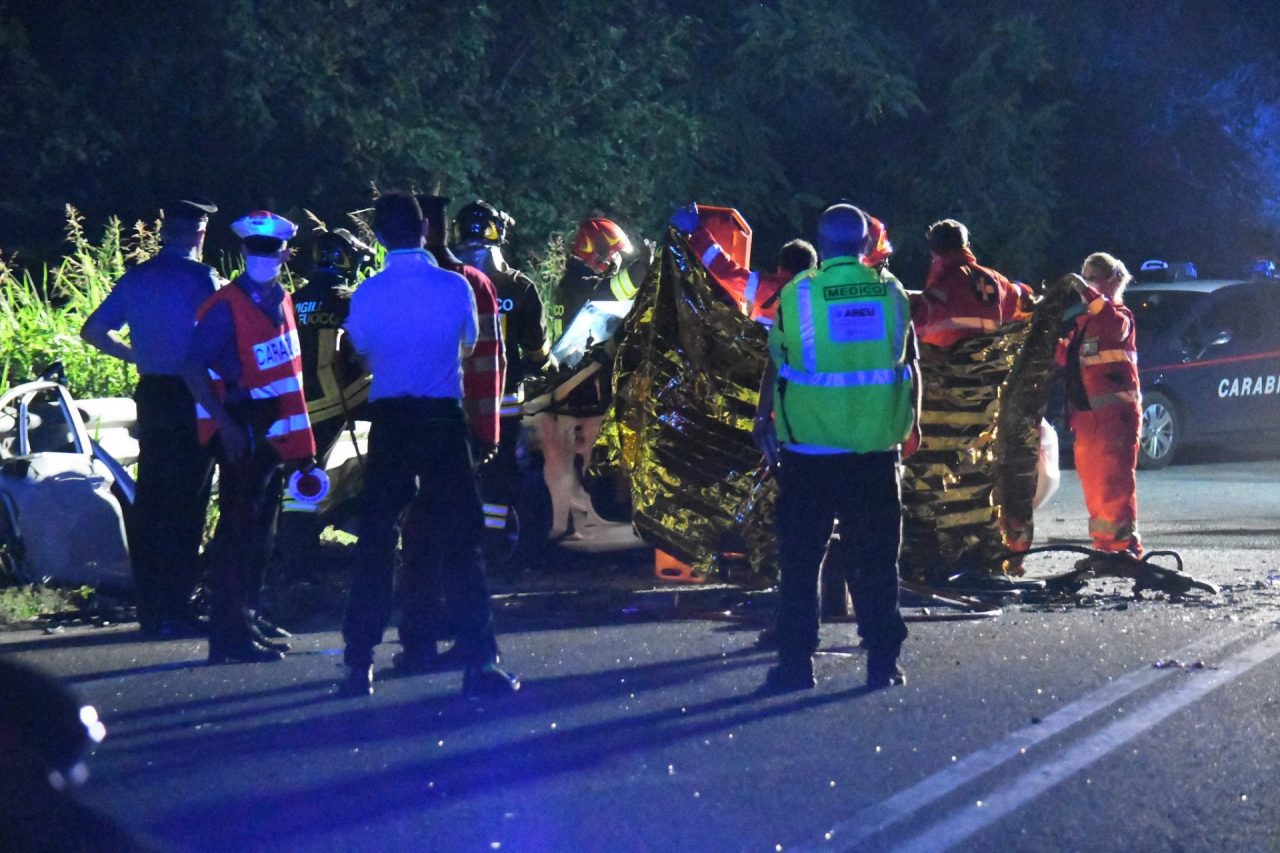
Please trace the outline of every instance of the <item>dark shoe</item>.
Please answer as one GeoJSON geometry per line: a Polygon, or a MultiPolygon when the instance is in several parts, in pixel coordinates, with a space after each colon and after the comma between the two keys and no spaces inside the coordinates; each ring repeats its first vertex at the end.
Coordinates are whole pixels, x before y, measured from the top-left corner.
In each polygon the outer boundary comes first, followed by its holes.
{"type": "Polygon", "coordinates": [[[906,673],[897,663],[897,653],[879,652],[873,650],[868,653],[866,687],[872,690],[884,689],[896,685],[906,685],[906,673]]]}
{"type": "Polygon", "coordinates": [[[812,689],[817,686],[814,674],[812,659],[801,661],[780,663],[769,669],[762,689],[765,693],[774,695],[802,690],[812,689]]]}
{"type": "Polygon", "coordinates": [[[469,666],[464,670],[463,695],[469,699],[496,698],[513,694],[520,689],[521,683],[518,676],[500,669],[494,662],[479,666],[469,666]]]}
{"type": "Polygon", "coordinates": [[[278,661],[285,657],[282,652],[264,646],[247,634],[233,639],[209,638],[208,664],[220,664],[232,662],[252,663],[278,661]]]}
{"type": "Polygon", "coordinates": [[[344,675],[338,686],[339,695],[345,697],[368,696],[374,692],[374,668],[372,664],[364,665],[345,665],[344,670],[344,675]]]}
{"type": "Polygon", "coordinates": [[[279,640],[269,639],[271,635],[267,634],[261,630],[257,621],[252,619],[249,624],[249,631],[255,642],[264,647],[282,654],[291,651],[291,644],[279,640]]]}
{"type": "Polygon", "coordinates": [[[251,611],[250,617],[253,627],[266,638],[273,639],[287,639],[293,636],[289,631],[274,624],[256,611],[251,611]]]}

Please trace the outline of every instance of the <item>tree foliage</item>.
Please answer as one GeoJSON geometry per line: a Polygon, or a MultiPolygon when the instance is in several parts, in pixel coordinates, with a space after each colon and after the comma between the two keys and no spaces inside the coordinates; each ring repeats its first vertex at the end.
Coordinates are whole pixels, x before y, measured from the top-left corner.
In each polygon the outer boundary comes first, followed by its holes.
{"type": "Polygon", "coordinates": [[[64,202],[74,203],[94,221],[147,218],[170,193],[206,192],[230,215],[261,205],[300,217],[305,207],[331,223],[369,202],[371,188],[401,185],[494,202],[516,216],[518,248],[533,255],[594,209],[613,216],[639,235],[655,235],[674,206],[694,199],[738,207],[756,228],[759,263],[785,238],[812,234],[816,214],[827,202],[846,197],[887,221],[909,283],[923,273],[926,256],[919,233],[932,220],[953,215],[969,224],[981,257],[1015,275],[1034,278],[1060,270],[1093,249],[1227,258],[1272,249],[1280,206],[1279,104],[1276,14],[1246,17],[1205,3],[1142,0],[1122,5],[917,0],[894,5],[862,0],[679,3],[675,0],[527,0],[523,2],[292,0],[127,4],[61,4],[0,0],[0,248],[39,254],[57,240],[64,202]],[[1213,246],[1204,246],[1206,219],[1216,228],[1213,246]]]}

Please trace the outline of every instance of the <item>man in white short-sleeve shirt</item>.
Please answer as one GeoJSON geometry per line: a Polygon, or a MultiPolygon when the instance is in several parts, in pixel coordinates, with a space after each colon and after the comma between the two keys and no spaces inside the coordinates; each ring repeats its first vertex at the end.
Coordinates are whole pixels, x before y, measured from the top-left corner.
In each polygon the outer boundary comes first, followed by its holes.
{"type": "MultiPolygon", "coordinates": [[[[402,517],[410,506],[416,519],[412,544],[406,538],[403,565],[405,589],[431,589],[422,579],[435,573],[457,636],[452,657],[463,665],[463,693],[471,698],[511,694],[520,688],[519,678],[498,668],[499,660],[480,547],[485,522],[468,441],[469,429],[462,407],[462,357],[473,349],[477,335],[476,305],[470,286],[461,275],[441,269],[423,246],[423,217],[415,196],[405,193],[387,193],[375,202],[375,232],[388,251],[384,269],[357,287],[345,327],[373,373],[369,408],[371,425],[353,582],[343,626],[346,674],[339,688],[344,695],[367,695],[373,691],[373,649],[381,642],[393,608],[394,558],[402,517]]],[[[438,609],[428,595],[402,595],[399,637],[403,650],[392,658],[398,673],[417,674],[444,668],[435,639],[443,634],[438,609]]]]}

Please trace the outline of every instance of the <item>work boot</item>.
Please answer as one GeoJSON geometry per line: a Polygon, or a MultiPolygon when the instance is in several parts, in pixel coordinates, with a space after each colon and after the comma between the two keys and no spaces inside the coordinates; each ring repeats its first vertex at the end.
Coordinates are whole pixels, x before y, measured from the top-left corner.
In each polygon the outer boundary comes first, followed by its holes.
{"type": "Polygon", "coordinates": [[[289,643],[269,638],[274,635],[263,631],[258,621],[254,619],[249,622],[249,631],[255,642],[264,647],[283,654],[291,651],[291,646],[289,643]]]}
{"type": "Polygon", "coordinates": [[[468,699],[475,700],[486,698],[498,698],[515,694],[521,687],[519,676],[498,668],[496,661],[480,665],[470,665],[464,671],[462,694],[468,699]]]}
{"type": "Polygon", "coordinates": [[[811,655],[806,657],[792,660],[788,659],[781,660],[767,671],[762,691],[767,694],[775,695],[802,690],[812,689],[817,686],[811,655]]]}
{"type": "Polygon", "coordinates": [[[884,689],[894,685],[906,685],[906,673],[897,662],[897,651],[873,650],[868,651],[866,684],[867,688],[873,690],[884,689]]]}
{"type": "Polygon", "coordinates": [[[357,665],[345,664],[344,669],[344,674],[338,685],[338,694],[343,697],[359,697],[372,695],[374,691],[374,668],[372,664],[363,664],[357,665]]]}
{"type": "Polygon", "coordinates": [[[272,639],[287,639],[292,637],[292,633],[270,621],[257,610],[251,610],[250,615],[251,623],[264,637],[272,639]]]}

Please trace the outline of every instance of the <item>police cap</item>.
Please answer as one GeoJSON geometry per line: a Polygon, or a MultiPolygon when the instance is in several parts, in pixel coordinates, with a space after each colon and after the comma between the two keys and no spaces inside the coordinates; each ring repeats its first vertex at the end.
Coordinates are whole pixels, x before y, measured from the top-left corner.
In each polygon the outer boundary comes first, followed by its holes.
{"type": "Polygon", "coordinates": [[[218,208],[214,202],[202,196],[192,196],[164,202],[160,208],[166,220],[178,220],[199,221],[217,212],[218,208]]]}

